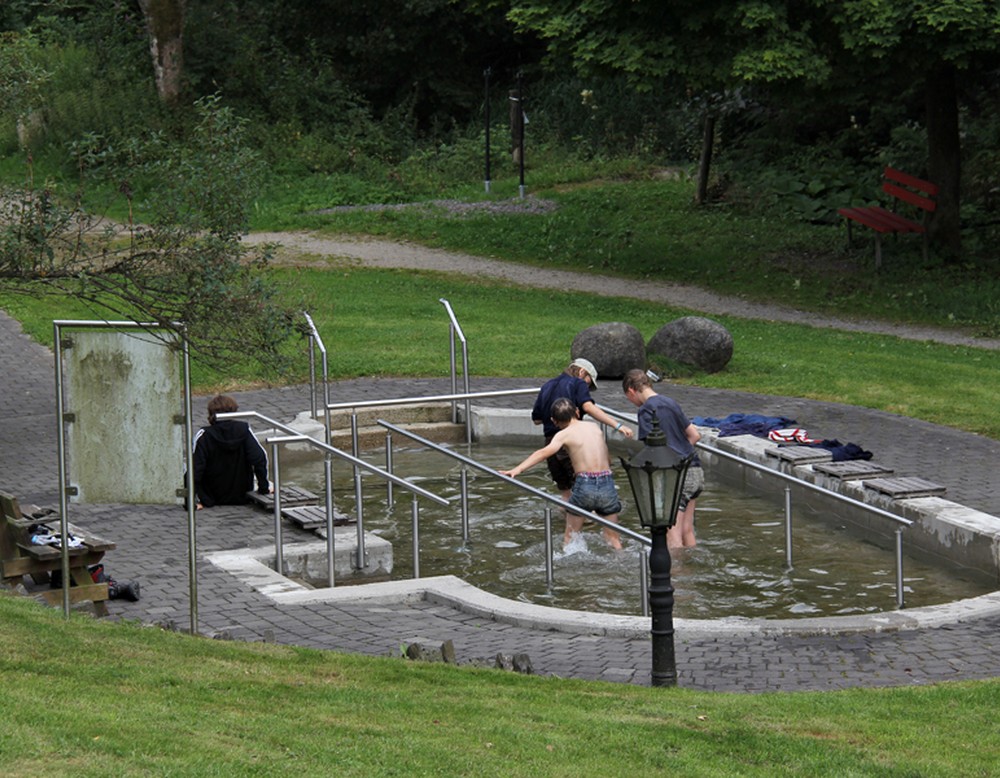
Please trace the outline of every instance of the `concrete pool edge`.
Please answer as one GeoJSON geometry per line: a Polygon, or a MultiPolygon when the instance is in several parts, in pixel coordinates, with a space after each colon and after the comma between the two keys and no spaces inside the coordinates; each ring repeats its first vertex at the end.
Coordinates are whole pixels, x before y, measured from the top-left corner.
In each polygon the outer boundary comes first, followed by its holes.
{"type": "MultiPolygon", "coordinates": [[[[650,617],[575,611],[515,601],[491,594],[452,575],[384,582],[341,585],[333,588],[311,589],[280,575],[264,562],[273,560],[273,546],[212,553],[206,556],[208,561],[239,579],[277,604],[297,605],[318,604],[344,605],[353,604],[384,607],[420,601],[432,602],[495,621],[525,628],[574,634],[629,638],[649,637],[650,617]]],[[[992,592],[975,598],[908,610],[844,616],[791,619],[755,619],[732,617],[709,620],[675,618],[674,624],[678,639],[711,637],[769,635],[826,635],[887,632],[931,628],[1000,614],[1000,592],[992,592]]],[[[294,555],[295,544],[285,548],[294,555]]]]}

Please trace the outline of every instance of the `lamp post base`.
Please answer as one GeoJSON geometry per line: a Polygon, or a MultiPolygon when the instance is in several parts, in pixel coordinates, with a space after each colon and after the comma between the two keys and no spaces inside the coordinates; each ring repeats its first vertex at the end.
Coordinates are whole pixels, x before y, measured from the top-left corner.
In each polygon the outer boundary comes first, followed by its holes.
{"type": "Polygon", "coordinates": [[[651,634],[652,640],[652,665],[651,680],[652,686],[677,686],[677,677],[675,655],[673,619],[674,591],[671,580],[671,559],[666,539],[667,527],[652,527],[651,532],[652,544],[649,559],[650,576],[649,599],[652,622],[651,634]]]}

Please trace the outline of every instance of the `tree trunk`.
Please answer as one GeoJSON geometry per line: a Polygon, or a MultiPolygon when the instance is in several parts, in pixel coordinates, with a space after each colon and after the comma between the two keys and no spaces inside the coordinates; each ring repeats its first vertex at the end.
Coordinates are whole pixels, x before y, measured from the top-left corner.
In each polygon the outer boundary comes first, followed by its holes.
{"type": "Polygon", "coordinates": [[[940,187],[937,199],[938,207],[929,224],[929,237],[932,245],[949,261],[958,260],[961,254],[960,204],[961,162],[961,145],[959,129],[959,116],[954,67],[948,64],[943,64],[928,74],[925,90],[927,135],[928,139],[928,178],[940,187]]]}
{"type": "Polygon", "coordinates": [[[161,101],[168,104],[176,103],[180,96],[183,71],[183,32],[185,9],[187,0],[138,0],[144,16],[147,30],[156,86],[161,101]]]}
{"type": "Polygon", "coordinates": [[[707,199],[708,184],[713,151],[716,118],[713,113],[705,116],[703,131],[703,145],[698,169],[695,202],[702,205],[707,199]]]}

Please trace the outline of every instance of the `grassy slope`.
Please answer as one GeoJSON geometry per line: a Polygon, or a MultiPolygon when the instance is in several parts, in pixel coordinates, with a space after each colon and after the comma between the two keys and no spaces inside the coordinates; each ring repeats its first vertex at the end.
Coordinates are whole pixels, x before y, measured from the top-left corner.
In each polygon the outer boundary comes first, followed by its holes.
{"type": "Polygon", "coordinates": [[[228,644],[140,627],[96,622],[78,615],[65,623],[57,612],[20,599],[0,596],[0,667],[3,671],[0,702],[8,715],[0,736],[5,775],[110,775],[579,776],[675,775],[684,776],[877,775],[881,776],[988,775],[994,771],[998,743],[992,715],[1000,699],[1000,682],[947,684],[928,688],[764,695],[728,695],[521,676],[495,671],[409,663],[397,658],[368,658],[270,645],[228,644]]]}

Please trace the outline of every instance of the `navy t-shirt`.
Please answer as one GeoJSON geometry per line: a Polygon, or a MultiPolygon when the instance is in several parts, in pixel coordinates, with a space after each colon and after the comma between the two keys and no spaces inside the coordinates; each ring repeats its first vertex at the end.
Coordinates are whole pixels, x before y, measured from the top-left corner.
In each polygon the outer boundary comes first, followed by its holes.
{"type": "Polygon", "coordinates": [[[546,438],[552,437],[560,430],[551,420],[551,408],[556,399],[565,397],[570,399],[580,411],[581,419],[583,415],[583,404],[593,402],[587,382],[575,376],[564,373],[559,376],[545,383],[540,390],[535,402],[531,416],[533,421],[541,421],[543,425],[543,431],[546,438]]]}

